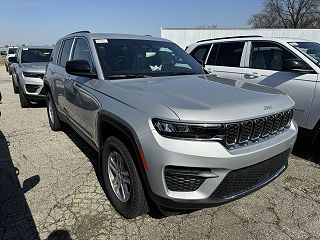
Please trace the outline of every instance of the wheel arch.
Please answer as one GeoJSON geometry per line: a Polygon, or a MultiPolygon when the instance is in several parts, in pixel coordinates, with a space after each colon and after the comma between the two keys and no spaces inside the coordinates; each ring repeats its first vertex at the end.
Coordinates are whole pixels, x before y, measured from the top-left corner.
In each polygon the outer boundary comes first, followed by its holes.
{"type": "Polygon", "coordinates": [[[122,140],[129,149],[129,151],[133,153],[134,161],[137,168],[139,175],[144,178],[141,180],[146,180],[147,163],[146,163],[141,145],[137,135],[133,128],[125,121],[112,113],[107,111],[103,110],[98,113],[97,128],[97,144],[99,151],[99,163],[101,167],[101,160],[102,162],[101,156],[103,145],[106,139],[110,136],[118,137],[121,141],[122,140]]]}

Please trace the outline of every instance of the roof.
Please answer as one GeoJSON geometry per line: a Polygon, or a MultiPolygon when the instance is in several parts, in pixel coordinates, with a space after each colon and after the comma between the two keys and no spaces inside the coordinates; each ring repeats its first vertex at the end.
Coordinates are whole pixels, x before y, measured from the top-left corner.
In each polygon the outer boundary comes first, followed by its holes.
{"type": "Polygon", "coordinates": [[[242,36],[238,37],[234,36],[236,37],[230,37],[211,39],[206,39],[198,41],[197,43],[209,43],[213,42],[230,41],[236,41],[255,40],[266,40],[270,41],[287,42],[292,42],[296,41],[301,42],[301,41],[308,42],[312,42],[309,40],[297,38],[281,37],[272,37],[254,36],[242,36]]]}
{"type": "Polygon", "coordinates": [[[201,27],[187,28],[170,28],[162,27],[161,30],[205,30],[212,31],[229,30],[248,30],[252,31],[269,30],[267,31],[277,30],[284,31],[282,30],[291,31],[301,30],[306,31],[320,31],[320,29],[299,29],[281,28],[205,28],[201,27]]]}
{"type": "Polygon", "coordinates": [[[30,46],[20,46],[20,48],[22,48],[23,50],[23,48],[38,49],[53,49],[53,46],[49,45],[37,46],[28,45],[30,46]]]}
{"type": "Polygon", "coordinates": [[[79,31],[81,32],[72,33],[64,37],[63,38],[67,37],[68,36],[73,37],[77,37],[83,36],[93,40],[96,39],[126,39],[145,40],[164,41],[168,41],[169,43],[169,40],[163,38],[153,37],[149,35],[141,35],[127,34],[107,33],[92,33],[85,31],[79,31]]]}

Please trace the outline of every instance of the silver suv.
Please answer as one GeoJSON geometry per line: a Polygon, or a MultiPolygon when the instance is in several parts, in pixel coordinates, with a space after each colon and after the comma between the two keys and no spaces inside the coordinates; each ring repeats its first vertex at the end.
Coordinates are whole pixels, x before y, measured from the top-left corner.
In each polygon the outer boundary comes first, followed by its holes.
{"type": "Polygon", "coordinates": [[[8,47],[7,50],[5,60],[5,67],[7,72],[11,75],[11,70],[10,65],[13,63],[9,60],[16,56],[16,52],[18,48],[19,47],[8,47]]]}
{"type": "Polygon", "coordinates": [[[148,211],[148,204],[155,202],[162,211],[181,211],[185,209],[198,209],[217,205],[231,201],[246,195],[262,187],[272,181],[286,169],[290,152],[296,139],[297,129],[296,124],[291,121],[294,103],[288,96],[275,89],[229,79],[218,78],[205,74],[201,66],[191,57],[175,44],[165,39],[146,36],[107,34],[95,34],[87,32],[78,32],[66,36],[58,41],[52,53],[52,61],[48,64],[44,78],[47,97],[47,109],[50,127],[54,130],[60,130],[62,121],[68,123],[94,148],[98,151],[106,193],[110,201],[118,212],[126,218],[133,218],[148,211]]]}
{"type": "Polygon", "coordinates": [[[17,52],[17,57],[12,61],[15,63],[13,67],[12,78],[14,93],[19,93],[20,102],[22,109],[30,106],[31,102],[37,102],[45,100],[45,92],[43,86],[43,78],[45,71],[46,66],[50,59],[51,54],[53,47],[49,46],[24,46],[19,48],[17,52]]]}
{"type": "Polygon", "coordinates": [[[315,42],[302,39],[254,36],[236,36],[234,37],[202,40],[187,47],[186,51],[191,54],[194,58],[203,63],[203,65],[208,72],[219,77],[228,78],[264,85],[276,88],[288,94],[295,102],[295,108],[294,119],[302,131],[300,132],[307,136],[314,143],[320,132],[320,87],[319,83],[320,69],[320,44],[315,42]]]}

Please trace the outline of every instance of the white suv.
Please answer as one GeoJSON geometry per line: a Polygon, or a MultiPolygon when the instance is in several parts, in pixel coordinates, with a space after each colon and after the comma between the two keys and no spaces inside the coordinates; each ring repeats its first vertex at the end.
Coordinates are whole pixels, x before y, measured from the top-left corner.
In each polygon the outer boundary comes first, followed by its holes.
{"type": "Polygon", "coordinates": [[[202,63],[206,70],[217,77],[238,80],[238,85],[245,81],[264,85],[276,88],[290,95],[296,103],[294,118],[301,129],[315,140],[319,132],[320,126],[320,88],[319,84],[320,64],[320,44],[306,40],[289,38],[270,38],[258,36],[239,36],[223,38],[203,40],[188,46],[185,50],[194,57],[198,62],[202,63]]]}

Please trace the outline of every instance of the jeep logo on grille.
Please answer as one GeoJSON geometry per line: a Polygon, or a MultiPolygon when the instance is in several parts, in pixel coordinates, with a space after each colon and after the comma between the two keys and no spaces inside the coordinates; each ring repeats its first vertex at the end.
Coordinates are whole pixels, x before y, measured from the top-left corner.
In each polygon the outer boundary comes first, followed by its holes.
{"type": "Polygon", "coordinates": [[[272,106],[270,105],[266,105],[268,106],[264,106],[264,110],[272,110],[272,106]]]}

